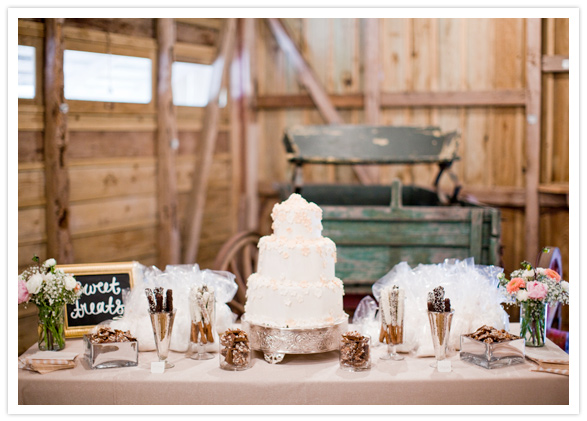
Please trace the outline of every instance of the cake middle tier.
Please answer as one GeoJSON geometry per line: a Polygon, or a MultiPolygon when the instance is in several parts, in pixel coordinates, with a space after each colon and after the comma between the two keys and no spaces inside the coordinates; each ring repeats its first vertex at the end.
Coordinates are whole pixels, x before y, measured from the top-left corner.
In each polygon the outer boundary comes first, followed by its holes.
{"type": "Polygon", "coordinates": [[[347,317],[343,309],[343,299],[344,291],[342,282],[339,278],[322,279],[317,282],[292,282],[288,280],[277,280],[261,276],[253,273],[247,280],[247,297],[245,307],[245,319],[252,323],[277,327],[289,328],[312,327],[330,325],[343,321],[347,317]]]}
{"type": "Polygon", "coordinates": [[[262,276],[273,279],[286,279],[292,281],[317,281],[321,278],[330,279],[335,278],[336,247],[333,241],[324,237],[313,239],[293,239],[269,235],[261,238],[258,244],[259,250],[259,256],[257,272],[262,276]]]}

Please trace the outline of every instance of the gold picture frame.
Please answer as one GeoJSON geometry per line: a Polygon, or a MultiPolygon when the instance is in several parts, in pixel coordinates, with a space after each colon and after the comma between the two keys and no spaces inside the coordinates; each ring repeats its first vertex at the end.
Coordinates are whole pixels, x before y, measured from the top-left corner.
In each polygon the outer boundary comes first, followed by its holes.
{"type": "Polygon", "coordinates": [[[133,289],[135,281],[135,272],[138,266],[138,262],[125,262],[58,265],[56,267],[73,276],[82,284],[83,294],[74,304],[65,306],[65,338],[81,337],[85,334],[91,332],[94,327],[101,322],[119,317],[124,314],[124,306],[122,294],[125,289],[133,289]]]}

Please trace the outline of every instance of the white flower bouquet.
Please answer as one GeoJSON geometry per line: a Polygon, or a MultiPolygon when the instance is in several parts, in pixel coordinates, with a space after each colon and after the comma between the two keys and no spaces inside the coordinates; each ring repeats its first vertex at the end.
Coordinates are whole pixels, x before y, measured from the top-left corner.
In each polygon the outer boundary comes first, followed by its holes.
{"type": "Polygon", "coordinates": [[[40,265],[38,257],[34,255],[33,260],[34,264],[20,274],[18,278],[18,304],[32,302],[39,308],[39,350],[60,350],[65,347],[64,324],[64,308],[66,304],[73,304],[82,294],[81,284],[70,274],[68,274],[57,268],[55,259],[49,259],[40,265]]]}

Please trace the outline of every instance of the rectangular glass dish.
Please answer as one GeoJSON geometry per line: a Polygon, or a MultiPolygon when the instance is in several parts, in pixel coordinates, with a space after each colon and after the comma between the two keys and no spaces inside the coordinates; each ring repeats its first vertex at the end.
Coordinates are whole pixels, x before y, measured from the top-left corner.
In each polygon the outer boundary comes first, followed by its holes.
{"type": "Polygon", "coordinates": [[[92,369],[112,368],[138,366],[138,341],[101,343],[92,343],[88,335],[83,335],[84,347],[84,356],[92,369]]]}
{"type": "Polygon", "coordinates": [[[500,342],[486,343],[469,337],[465,335],[461,335],[460,340],[460,359],[487,369],[492,369],[522,363],[525,361],[525,342],[523,338],[500,342]]]}

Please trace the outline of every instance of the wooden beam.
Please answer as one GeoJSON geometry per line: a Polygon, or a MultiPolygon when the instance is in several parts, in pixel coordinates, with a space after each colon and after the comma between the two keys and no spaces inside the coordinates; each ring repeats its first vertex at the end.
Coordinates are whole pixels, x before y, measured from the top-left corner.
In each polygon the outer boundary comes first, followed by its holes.
{"type": "Polygon", "coordinates": [[[45,72],[44,85],[45,119],[44,145],[46,207],[47,257],[52,257],[62,264],[73,263],[74,258],[70,232],[69,183],[67,161],[68,132],[67,127],[67,113],[68,109],[64,96],[63,55],[64,51],[63,28],[63,18],[57,19],[45,19],[45,72]]]}
{"type": "Polygon", "coordinates": [[[525,227],[525,255],[527,259],[533,259],[540,247],[540,214],[539,191],[541,131],[541,87],[542,31],[540,18],[526,19],[526,140],[525,144],[526,156],[526,174],[525,227]]]}
{"type": "Polygon", "coordinates": [[[213,71],[208,104],[205,111],[204,124],[202,131],[202,148],[197,157],[193,173],[192,184],[187,205],[183,263],[192,263],[196,262],[202,225],[203,215],[205,207],[209,176],[218,129],[220,112],[219,105],[219,99],[223,82],[230,66],[230,62],[236,35],[236,18],[228,18],[225,23],[221,38],[219,52],[213,64],[213,71]]]}
{"type": "Polygon", "coordinates": [[[66,18],[64,24],[66,26],[70,26],[85,29],[92,29],[112,33],[118,33],[126,35],[153,38],[155,35],[155,26],[154,19],[140,18],[126,18],[122,19],[118,18],[66,18]]]}
{"type": "Polygon", "coordinates": [[[381,69],[379,43],[379,21],[376,17],[371,19],[364,19],[366,27],[365,30],[364,70],[364,97],[365,119],[366,123],[370,125],[379,125],[381,99],[380,80],[381,69]]]}
{"type": "Polygon", "coordinates": [[[431,92],[414,92],[392,93],[385,92],[381,94],[381,99],[382,107],[388,108],[395,107],[457,107],[462,106],[466,107],[475,106],[525,106],[525,92],[522,90],[497,90],[495,91],[431,92]]]}
{"type": "MultiPolygon", "coordinates": [[[[254,107],[261,109],[299,108],[313,108],[317,105],[313,101],[311,96],[307,94],[289,94],[284,95],[263,95],[257,96],[254,100],[254,107]]],[[[364,107],[364,95],[360,94],[344,94],[340,95],[329,95],[330,102],[337,108],[360,109],[364,107]]]]}
{"type": "MultiPolygon", "coordinates": [[[[493,206],[501,207],[524,208],[526,203],[526,190],[522,187],[498,186],[464,186],[460,194],[460,198],[466,200],[493,206]]],[[[562,186],[558,189],[548,186],[541,186],[539,197],[540,206],[552,208],[568,208],[568,195],[562,186]]],[[[447,195],[453,192],[446,191],[447,195]]],[[[568,185],[566,190],[568,193],[568,185]]]]}
{"type": "MultiPolygon", "coordinates": [[[[554,114],[555,110],[554,105],[555,81],[555,77],[554,73],[544,73],[544,60],[545,56],[543,56],[543,77],[544,81],[542,94],[544,102],[544,109],[543,113],[544,123],[544,136],[541,153],[542,157],[542,162],[540,168],[540,176],[542,180],[552,180],[553,168],[553,161],[552,156],[555,142],[554,135],[554,114]]],[[[545,32],[544,36],[546,55],[553,55],[555,51],[556,34],[555,29],[555,18],[546,18],[545,32]]]]}
{"type": "Polygon", "coordinates": [[[542,72],[547,73],[554,73],[569,72],[569,55],[543,55],[542,58],[542,72]]]}
{"type": "MultiPolygon", "coordinates": [[[[526,106],[525,90],[497,90],[495,91],[466,91],[458,92],[454,91],[440,92],[403,92],[399,93],[381,92],[380,97],[380,108],[428,107],[463,107],[486,106],[526,106]]],[[[267,95],[257,96],[254,106],[260,109],[296,108],[308,108],[316,106],[308,94],[299,94],[297,95],[267,95]]],[[[329,95],[330,102],[337,108],[346,109],[361,109],[366,105],[365,96],[361,94],[342,94],[340,95],[329,95]]]]}
{"type": "MultiPolygon", "coordinates": [[[[381,96],[380,84],[381,77],[381,67],[379,38],[380,34],[378,18],[364,19],[365,27],[364,66],[364,82],[365,122],[369,125],[378,126],[380,118],[381,96]]],[[[363,167],[369,173],[371,180],[378,182],[379,178],[380,170],[378,166],[363,167]]]]}
{"type": "Polygon", "coordinates": [[[344,122],[330,101],[328,95],[311,68],[301,54],[281,20],[277,18],[269,18],[264,21],[266,21],[279,46],[290,59],[297,72],[298,78],[307,91],[314,102],[325,121],[329,124],[343,124],[344,122]]]}
{"type": "Polygon", "coordinates": [[[178,217],[177,188],[175,169],[175,152],[179,145],[175,108],[173,104],[171,81],[172,77],[173,51],[175,40],[175,21],[170,18],[159,18],[157,23],[158,60],[157,87],[157,141],[156,145],[157,155],[157,201],[158,233],[157,250],[159,267],[180,263],[180,235],[178,217]]]}
{"type": "Polygon", "coordinates": [[[233,155],[233,162],[238,171],[234,171],[236,178],[235,182],[238,193],[238,230],[257,231],[259,222],[258,167],[258,129],[256,111],[252,106],[254,79],[256,72],[254,57],[255,45],[255,20],[250,18],[238,20],[237,48],[231,71],[232,114],[231,118],[234,129],[234,143],[238,148],[233,155]]]}
{"type": "MultiPolygon", "coordinates": [[[[296,70],[299,81],[306,89],[324,119],[328,124],[335,125],[345,124],[342,118],[337,112],[328,95],[309,65],[303,57],[280,19],[274,18],[267,18],[266,21],[280,48],[286,53],[296,70]]],[[[357,176],[362,184],[368,184],[372,183],[371,176],[365,168],[360,166],[354,166],[353,168],[357,176]]]]}

